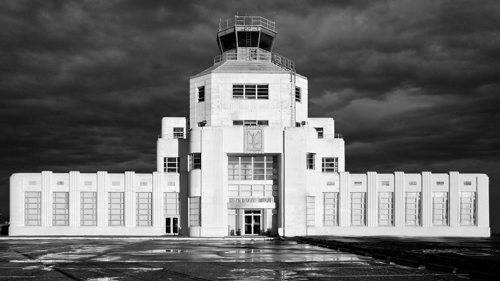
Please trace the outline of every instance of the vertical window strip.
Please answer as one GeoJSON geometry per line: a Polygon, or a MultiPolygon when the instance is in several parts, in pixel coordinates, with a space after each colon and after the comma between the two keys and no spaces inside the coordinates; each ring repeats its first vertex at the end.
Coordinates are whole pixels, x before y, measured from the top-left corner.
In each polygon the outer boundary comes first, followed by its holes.
{"type": "Polygon", "coordinates": [[[420,212],[421,214],[420,205],[420,192],[406,192],[405,197],[405,225],[410,226],[420,226],[420,212]]]}
{"type": "Polygon", "coordinates": [[[179,215],[179,201],[178,192],[165,192],[164,195],[164,212],[165,216],[179,215]]]}
{"type": "Polygon", "coordinates": [[[295,87],[295,101],[297,102],[301,102],[301,88],[299,87],[295,87]]]}
{"type": "Polygon", "coordinates": [[[473,192],[460,192],[460,225],[465,226],[475,226],[476,224],[476,192],[471,191],[473,192]]]}
{"type": "Polygon", "coordinates": [[[68,226],[69,224],[69,193],[67,192],[53,192],[53,226],[68,226]]]}
{"type": "Polygon", "coordinates": [[[97,192],[81,192],[80,209],[80,220],[81,226],[97,226],[97,192]]]}
{"type": "Polygon", "coordinates": [[[393,216],[393,192],[379,192],[378,195],[378,225],[381,226],[392,226],[394,225],[393,216]]]}
{"type": "Polygon", "coordinates": [[[307,224],[305,224],[309,227],[315,226],[315,197],[313,196],[307,196],[306,199],[306,216],[307,224]]]}
{"type": "Polygon", "coordinates": [[[351,217],[351,226],[365,226],[366,224],[366,203],[365,198],[366,193],[364,192],[352,192],[351,195],[350,199],[351,217]]]}
{"type": "Polygon", "coordinates": [[[196,226],[201,226],[201,197],[192,197],[190,198],[189,209],[190,210],[189,217],[189,223],[191,227],[196,226]]]}
{"type": "Polygon", "coordinates": [[[41,224],[41,192],[25,192],[25,225],[28,226],[40,226],[41,224]]]}
{"type": "Polygon", "coordinates": [[[198,102],[202,102],[205,101],[205,86],[202,86],[198,87],[198,102]]]}
{"type": "Polygon", "coordinates": [[[124,192],[109,192],[108,195],[108,222],[109,226],[124,226],[124,192]]]}
{"type": "Polygon", "coordinates": [[[448,224],[448,192],[433,192],[433,225],[438,226],[447,226],[448,224]]]}
{"type": "Polygon", "coordinates": [[[338,226],[338,192],[326,192],[323,193],[323,197],[324,219],[323,222],[324,226],[338,226]]]}
{"type": "Polygon", "coordinates": [[[152,193],[150,192],[137,192],[136,195],[136,225],[139,226],[152,226],[152,193]]]}

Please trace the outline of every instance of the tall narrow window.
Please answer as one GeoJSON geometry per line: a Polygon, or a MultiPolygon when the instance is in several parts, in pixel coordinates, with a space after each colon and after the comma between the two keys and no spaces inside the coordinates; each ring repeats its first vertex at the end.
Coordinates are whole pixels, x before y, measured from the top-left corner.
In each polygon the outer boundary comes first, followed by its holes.
{"type": "Polygon", "coordinates": [[[184,137],[184,128],[182,127],[174,127],[173,130],[173,135],[174,139],[183,139],[184,137]]]}
{"type": "Polygon", "coordinates": [[[109,226],[124,226],[124,192],[109,192],[108,195],[108,220],[109,226]]]}
{"type": "Polygon", "coordinates": [[[97,192],[81,192],[80,205],[80,216],[81,226],[97,226],[97,192]]]}
{"type": "Polygon", "coordinates": [[[322,139],[324,138],[323,129],[324,128],[315,128],[315,129],[317,133],[317,137],[318,139],[322,139]]]}
{"type": "Polygon", "coordinates": [[[199,169],[201,169],[201,153],[192,153],[189,158],[190,162],[190,170],[199,169]]]}
{"type": "Polygon", "coordinates": [[[189,216],[189,223],[191,227],[196,226],[201,226],[201,208],[200,210],[201,202],[201,198],[199,197],[192,197],[190,198],[189,207],[190,211],[189,216]]]}
{"type": "Polygon", "coordinates": [[[68,226],[69,224],[69,193],[67,192],[53,192],[53,225],[56,226],[68,226]]]}
{"type": "Polygon", "coordinates": [[[366,203],[365,198],[365,192],[355,192],[351,193],[351,200],[350,204],[351,210],[351,226],[364,226],[366,225],[365,214],[366,214],[365,209],[366,208],[365,203],[366,203]]]}
{"type": "Polygon", "coordinates": [[[205,101],[205,86],[200,86],[202,87],[198,87],[198,102],[202,102],[205,101]]]}
{"type": "Polygon", "coordinates": [[[408,226],[419,226],[420,224],[420,192],[406,192],[405,201],[405,224],[408,226]]]}
{"type": "Polygon", "coordinates": [[[40,226],[41,224],[41,192],[26,192],[25,195],[25,225],[28,226],[40,226]]]}
{"type": "Polygon", "coordinates": [[[180,158],[178,157],[165,157],[164,160],[164,172],[173,173],[179,173],[180,171],[180,158]]]}
{"type": "Polygon", "coordinates": [[[381,226],[393,226],[393,192],[379,192],[378,195],[378,225],[381,226]]]}
{"type": "Polygon", "coordinates": [[[323,157],[322,160],[322,172],[337,172],[338,170],[338,158],[336,157],[323,157]]]}
{"type": "Polygon", "coordinates": [[[307,222],[307,226],[315,226],[315,197],[313,196],[307,196],[306,199],[306,210],[307,222]]]}
{"type": "Polygon", "coordinates": [[[314,170],[315,168],[315,153],[307,153],[306,156],[306,168],[309,169],[314,170]]]}
{"type": "Polygon", "coordinates": [[[460,225],[467,226],[472,226],[476,225],[476,192],[460,192],[460,225]]]}
{"type": "Polygon", "coordinates": [[[324,192],[323,195],[324,218],[324,226],[338,226],[338,192],[324,192]]]}
{"type": "Polygon", "coordinates": [[[301,88],[299,87],[295,87],[295,101],[297,102],[301,102],[301,88]]]}
{"type": "Polygon", "coordinates": [[[448,192],[433,192],[433,225],[438,226],[447,226],[448,224],[448,192]]]}
{"type": "Polygon", "coordinates": [[[179,213],[179,201],[178,192],[165,192],[164,195],[164,212],[165,216],[176,215],[180,214],[179,213]]]}
{"type": "Polygon", "coordinates": [[[150,192],[137,192],[136,195],[136,225],[139,226],[152,226],[152,193],[150,192]]]}

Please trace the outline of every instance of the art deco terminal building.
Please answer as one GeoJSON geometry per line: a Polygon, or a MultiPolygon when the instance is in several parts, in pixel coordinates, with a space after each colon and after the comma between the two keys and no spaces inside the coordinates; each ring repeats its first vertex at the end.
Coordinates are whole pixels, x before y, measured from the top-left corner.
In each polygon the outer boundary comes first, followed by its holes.
{"type": "Polygon", "coordinates": [[[344,138],[336,132],[333,118],[310,118],[308,112],[308,80],[296,72],[294,62],[274,52],[275,23],[260,17],[236,17],[218,24],[217,41],[221,54],[214,58],[214,65],[189,79],[190,118],[163,117],[160,137],[157,143],[157,171],[149,174],[97,172],[93,174],[76,172],[62,173],[14,174],[11,178],[11,235],[181,235],[195,237],[210,237],[264,235],[294,236],[303,235],[363,235],[444,236],[489,236],[488,176],[481,174],[462,174],[451,172],[444,174],[395,172],[388,174],[375,173],[351,174],[345,170],[344,138]]]}

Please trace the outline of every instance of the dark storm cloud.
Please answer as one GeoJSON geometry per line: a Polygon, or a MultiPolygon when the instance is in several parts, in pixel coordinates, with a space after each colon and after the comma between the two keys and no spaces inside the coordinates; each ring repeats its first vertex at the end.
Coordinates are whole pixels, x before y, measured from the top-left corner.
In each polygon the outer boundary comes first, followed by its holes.
{"type": "MultiPolygon", "coordinates": [[[[189,77],[211,66],[218,51],[215,39],[218,22],[236,15],[260,15],[276,22],[278,33],[274,51],[295,61],[298,72],[309,79],[309,111],[311,117],[335,117],[337,132],[343,133],[346,143],[347,170],[354,172],[403,170],[409,172],[428,170],[439,172],[452,170],[489,173],[494,185],[499,179],[494,172],[498,166],[500,135],[497,125],[500,121],[498,106],[500,85],[500,4],[496,1],[417,1],[411,0],[391,1],[115,1],[0,1],[0,120],[2,131],[0,135],[0,189],[6,192],[10,175],[15,172],[39,172],[43,170],[94,172],[100,170],[150,172],[155,170],[156,140],[163,116],[188,116],[189,77]]],[[[0,198],[0,213],[7,213],[7,196],[0,198]]]]}

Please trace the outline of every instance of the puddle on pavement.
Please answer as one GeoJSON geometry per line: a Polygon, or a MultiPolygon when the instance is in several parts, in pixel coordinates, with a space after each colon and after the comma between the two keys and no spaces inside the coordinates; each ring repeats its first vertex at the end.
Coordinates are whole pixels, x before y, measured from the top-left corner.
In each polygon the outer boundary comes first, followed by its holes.
{"type": "Polygon", "coordinates": [[[258,280],[292,280],[296,281],[303,280],[309,280],[306,276],[300,275],[296,272],[292,270],[283,270],[261,269],[233,269],[228,274],[215,278],[218,280],[225,280],[223,279],[232,280],[239,280],[243,281],[258,280]]]}

